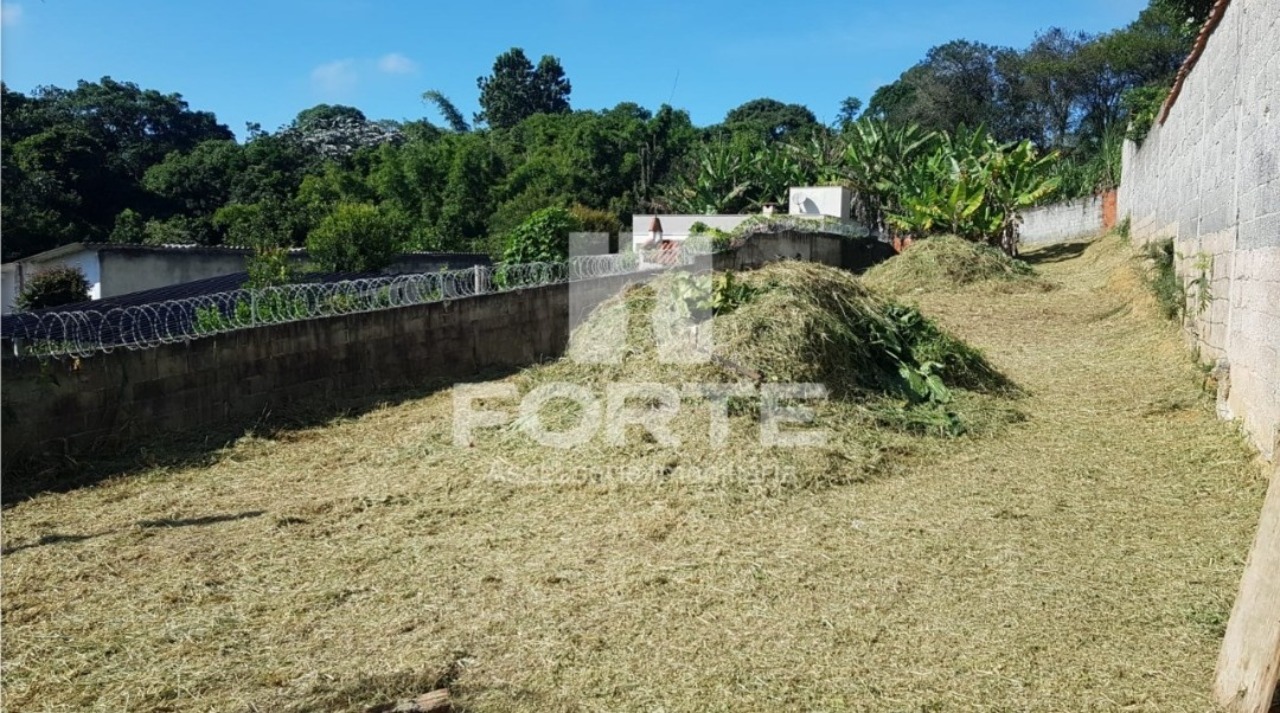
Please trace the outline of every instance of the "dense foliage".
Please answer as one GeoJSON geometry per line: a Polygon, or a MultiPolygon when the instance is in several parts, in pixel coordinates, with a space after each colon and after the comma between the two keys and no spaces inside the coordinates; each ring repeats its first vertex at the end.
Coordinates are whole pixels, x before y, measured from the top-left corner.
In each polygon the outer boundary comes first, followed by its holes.
{"type": "Polygon", "coordinates": [[[15,302],[18,310],[27,311],[78,303],[89,299],[90,285],[85,275],[79,268],[69,267],[54,267],[37,273],[29,278],[17,296],[15,302]]]}
{"type": "Polygon", "coordinates": [[[788,186],[838,182],[855,189],[857,217],[878,233],[950,230],[989,240],[1008,239],[1010,209],[1031,201],[1077,196],[1118,184],[1121,140],[1142,137],[1210,4],[1209,0],[1155,0],[1131,26],[1099,36],[1049,29],[1022,51],[962,41],[943,44],[871,97],[864,110],[858,97],[843,98],[833,126],[822,126],[809,108],[763,97],[730,110],[721,124],[695,128],[686,112],[665,105],[653,111],[628,102],[600,111],[572,110],[568,76],[557,58],[545,55],[535,64],[517,47],[497,56],[491,73],[477,80],[481,111],[470,124],[448,98],[433,90],[423,93],[424,104],[444,119],[441,127],[425,118],[401,123],[371,120],[354,107],[319,104],[273,132],[252,124],[241,142],[209,112],[192,110],[178,94],[166,94],[107,78],[68,89],[41,87],[27,95],[3,88],[0,158],[3,178],[3,259],[12,260],[75,241],[249,245],[262,251],[304,245],[319,230],[321,244],[357,214],[390,226],[391,249],[476,250],[503,255],[511,233],[542,208],[571,209],[585,227],[615,231],[635,212],[746,212],[786,203],[788,186]],[[974,177],[1005,192],[970,213],[964,200],[974,177]],[[1033,174],[1038,182],[1021,186],[1004,178],[1033,174]],[[986,137],[975,150],[956,149],[978,134],[986,137]]]}
{"type": "Polygon", "coordinates": [[[330,272],[362,272],[379,270],[389,264],[394,258],[402,242],[395,218],[386,214],[376,206],[357,203],[340,203],[309,234],[306,245],[311,258],[320,270],[330,272]]]}
{"type": "Polygon", "coordinates": [[[580,221],[572,212],[559,208],[546,208],[536,212],[509,235],[503,257],[504,262],[515,264],[542,262],[563,262],[569,257],[569,233],[583,229],[580,221]]]}

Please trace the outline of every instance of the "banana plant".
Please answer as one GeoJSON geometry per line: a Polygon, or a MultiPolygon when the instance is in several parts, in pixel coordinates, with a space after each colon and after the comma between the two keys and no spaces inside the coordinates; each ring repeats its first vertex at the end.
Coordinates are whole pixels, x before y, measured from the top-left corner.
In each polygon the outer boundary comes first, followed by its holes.
{"type": "Polygon", "coordinates": [[[901,198],[908,182],[918,177],[913,175],[915,163],[932,154],[939,135],[933,132],[924,132],[914,125],[894,125],[882,120],[865,119],[855,122],[844,136],[844,178],[855,194],[854,206],[855,218],[877,232],[883,233],[891,226],[890,215],[902,212],[901,198]]]}
{"type": "Polygon", "coordinates": [[[1059,188],[1060,177],[1053,174],[1053,167],[1060,158],[1056,151],[1041,156],[1030,142],[1025,140],[1017,144],[1003,148],[992,157],[990,164],[991,178],[990,201],[999,218],[998,230],[988,233],[989,241],[1003,249],[1006,253],[1016,256],[1018,252],[1020,213],[1023,209],[1036,204],[1059,188]]]}

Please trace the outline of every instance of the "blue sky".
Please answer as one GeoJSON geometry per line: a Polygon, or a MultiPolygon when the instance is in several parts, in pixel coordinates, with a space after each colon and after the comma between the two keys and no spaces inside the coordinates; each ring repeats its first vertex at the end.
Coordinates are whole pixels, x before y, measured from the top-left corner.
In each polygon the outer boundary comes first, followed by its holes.
{"type": "Polygon", "coordinates": [[[711,2],[548,0],[541,2],[419,2],[380,0],[124,0],[4,0],[0,74],[13,90],[28,91],[38,85],[74,86],[77,79],[110,76],[167,92],[180,92],[194,108],[212,111],[241,137],[248,120],[272,130],[289,121],[298,111],[321,102],[352,104],[377,119],[439,118],[419,98],[426,89],[442,90],[469,116],[477,109],[475,78],[488,72],[497,53],[520,45],[535,62],[543,53],[559,56],[572,83],[573,108],[600,109],[631,100],[653,109],[665,102],[689,110],[696,124],[713,124],[741,102],[764,96],[808,105],[822,121],[832,120],[844,96],[864,99],[920,59],[929,47],[957,38],[1022,47],[1039,31],[1053,26],[1097,32],[1121,26],[1134,19],[1147,0],[879,0],[872,2],[717,0],[711,2]]]}

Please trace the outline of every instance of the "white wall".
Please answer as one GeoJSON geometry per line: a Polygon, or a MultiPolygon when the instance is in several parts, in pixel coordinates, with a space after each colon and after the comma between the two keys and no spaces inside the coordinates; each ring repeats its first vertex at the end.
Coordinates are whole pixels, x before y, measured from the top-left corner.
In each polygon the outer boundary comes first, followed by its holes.
{"type": "Polygon", "coordinates": [[[1233,0],[1188,77],[1164,124],[1155,126],[1140,148],[1129,142],[1125,145],[1122,183],[1118,197],[1118,218],[1131,220],[1131,234],[1136,243],[1171,238],[1175,241],[1178,271],[1186,283],[1203,278],[1210,286],[1203,305],[1191,287],[1185,325],[1189,341],[1204,361],[1225,360],[1229,366],[1229,383],[1220,394],[1220,412],[1240,420],[1265,457],[1274,458],[1280,436],[1280,41],[1280,3],[1275,0],[1233,0]]]}
{"type": "Polygon", "coordinates": [[[1055,243],[1098,234],[1103,230],[1103,200],[1101,196],[1094,196],[1037,207],[1023,211],[1021,215],[1023,221],[1020,233],[1020,239],[1023,244],[1030,245],[1055,243]]]}
{"type": "Polygon", "coordinates": [[[828,216],[848,220],[850,216],[852,194],[849,189],[841,186],[821,186],[819,187],[794,187],[789,189],[789,213],[793,215],[828,216]]]}

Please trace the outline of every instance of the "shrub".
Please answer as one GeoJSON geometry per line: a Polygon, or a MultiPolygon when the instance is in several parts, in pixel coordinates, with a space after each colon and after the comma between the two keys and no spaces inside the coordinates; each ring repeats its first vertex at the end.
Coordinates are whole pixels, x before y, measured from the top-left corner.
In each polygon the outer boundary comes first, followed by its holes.
{"type": "Polygon", "coordinates": [[[621,232],[623,226],[621,221],[615,214],[608,211],[590,208],[581,204],[576,204],[569,211],[578,222],[580,226],[579,230],[591,232],[607,233],[612,236],[621,232]]]}
{"type": "Polygon", "coordinates": [[[1126,137],[1140,145],[1149,133],[1170,91],[1170,87],[1160,84],[1152,84],[1129,89],[1121,96],[1121,103],[1131,117],[1126,137]]]}
{"type": "Polygon", "coordinates": [[[27,282],[16,298],[16,305],[20,310],[27,311],[72,304],[89,300],[90,285],[85,275],[78,267],[54,267],[37,273],[27,282]]]}
{"type": "Polygon", "coordinates": [[[571,211],[560,208],[546,208],[536,212],[509,234],[503,256],[503,262],[514,264],[538,262],[563,262],[568,258],[569,242],[569,233],[580,230],[582,225],[571,211]]]}
{"type": "Polygon", "coordinates": [[[293,281],[295,277],[295,271],[292,263],[289,258],[289,252],[287,248],[276,246],[260,245],[254,248],[254,252],[247,258],[246,269],[248,276],[245,286],[249,288],[262,288],[287,284],[293,281]]]}
{"type": "Polygon", "coordinates": [[[312,262],[319,270],[331,272],[363,272],[380,270],[390,264],[395,257],[401,244],[402,229],[398,222],[375,206],[361,203],[341,203],[308,234],[306,245],[312,262]]]}

